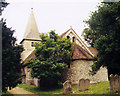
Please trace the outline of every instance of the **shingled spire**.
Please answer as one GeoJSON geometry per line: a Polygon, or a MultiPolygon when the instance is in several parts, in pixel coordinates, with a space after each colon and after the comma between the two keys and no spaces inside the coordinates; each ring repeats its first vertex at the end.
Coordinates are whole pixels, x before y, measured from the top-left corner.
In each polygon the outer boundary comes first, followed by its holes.
{"type": "Polygon", "coordinates": [[[32,53],[35,48],[33,45],[35,44],[33,43],[40,41],[40,37],[39,34],[40,36],[38,29],[35,19],[33,11],[33,8],[31,8],[31,12],[30,15],[26,28],[23,39],[23,40],[19,43],[23,45],[24,49],[24,50],[21,54],[22,63],[31,53],[32,53]]]}
{"type": "Polygon", "coordinates": [[[33,11],[33,8],[31,8],[31,13],[28,21],[24,35],[23,39],[21,43],[25,40],[40,40],[38,28],[36,22],[33,11]]]}

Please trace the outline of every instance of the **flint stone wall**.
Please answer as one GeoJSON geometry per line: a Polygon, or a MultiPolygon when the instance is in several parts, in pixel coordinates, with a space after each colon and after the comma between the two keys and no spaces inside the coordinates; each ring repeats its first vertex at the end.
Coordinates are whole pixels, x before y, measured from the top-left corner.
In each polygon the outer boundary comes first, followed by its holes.
{"type": "Polygon", "coordinates": [[[93,76],[92,76],[88,74],[90,69],[92,68],[90,67],[93,63],[93,61],[83,60],[74,60],[76,61],[72,61],[70,65],[70,69],[69,67],[66,71],[65,69],[63,76],[64,74],[64,78],[65,80],[69,80],[74,84],[78,84],[78,81],[83,78],[85,79],[89,79],[90,81],[90,83],[96,83],[100,81],[108,81],[108,76],[107,69],[102,67],[100,69],[97,73],[98,74],[96,74],[93,76]]]}
{"type": "Polygon", "coordinates": [[[25,68],[25,74],[26,74],[22,79],[22,83],[24,83],[30,85],[36,85],[34,86],[39,87],[39,82],[38,78],[32,78],[31,75],[31,69],[27,68],[25,68]]]}

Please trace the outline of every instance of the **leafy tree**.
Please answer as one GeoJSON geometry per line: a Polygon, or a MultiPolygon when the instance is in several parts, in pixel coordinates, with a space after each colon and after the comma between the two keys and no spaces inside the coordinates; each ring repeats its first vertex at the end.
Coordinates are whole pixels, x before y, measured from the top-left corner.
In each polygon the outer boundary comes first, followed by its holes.
{"type": "Polygon", "coordinates": [[[92,66],[92,70],[91,73],[94,74],[98,71],[101,66],[106,67],[107,67],[108,71],[108,77],[111,74],[119,74],[120,76],[120,62],[119,58],[120,52],[120,2],[115,2],[117,3],[106,3],[102,4],[99,6],[97,11],[93,12],[88,21],[85,22],[89,25],[89,28],[84,30],[86,40],[90,43],[88,44],[90,44],[92,40],[94,42],[92,42],[94,46],[98,51],[97,60],[92,66]]]}
{"type": "Polygon", "coordinates": [[[8,28],[6,25],[6,21],[1,21],[3,22],[2,27],[2,91],[6,91],[6,87],[14,87],[18,84],[16,83],[20,83],[21,81],[21,70],[22,64],[20,63],[21,59],[20,60],[20,55],[23,50],[23,47],[15,44],[16,40],[16,39],[17,38],[13,37],[13,33],[16,31],[12,30],[10,29],[12,28],[8,28]]]}
{"type": "Polygon", "coordinates": [[[10,3],[8,3],[4,0],[0,0],[0,15],[2,15],[2,11],[3,11],[5,7],[6,9],[6,6],[10,3]]]}
{"type": "Polygon", "coordinates": [[[100,34],[96,31],[95,31],[90,28],[85,28],[83,31],[82,36],[84,36],[84,40],[92,47],[94,47],[95,42],[100,36],[100,34]]]}
{"type": "Polygon", "coordinates": [[[28,63],[28,68],[30,68],[32,69],[31,74],[32,77],[36,77],[40,79],[40,85],[41,87],[45,87],[49,88],[51,87],[55,87],[61,82],[62,78],[62,74],[63,70],[67,68],[69,63],[70,63],[72,54],[71,55],[72,47],[72,42],[71,44],[70,40],[63,38],[64,39],[59,39],[57,34],[53,31],[49,32],[49,35],[42,34],[40,37],[41,37],[41,41],[34,44],[35,48],[35,51],[34,51],[36,58],[34,59],[30,59],[28,63]]]}
{"type": "MultiPolygon", "coordinates": [[[[111,2],[109,3],[110,2],[105,2],[103,3],[99,6],[98,5],[98,10],[94,12],[92,12],[92,13],[89,20],[85,21],[84,21],[87,25],[88,23],[89,28],[85,28],[82,34],[84,36],[84,40],[93,47],[94,47],[94,45],[96,41],[97,40],[102,36],[100,35],[104,35],[108,33],[109,32],[109,28],[107,27],[111,27],[107,25],[109,25],[113,26],[115,18],[114,16],[115,14],[114,15],[115,11],[113,14],[111,9],[110,11],[110,6],[111,6],[116,3],[111,2]],[[109,10],[109,14],[108,12],[109,10]]],[[[115,13],[118,15],[116,16],[119,16],[119,12],[115,13]]],[[[116,9],[119,10],[119,9],[120,8],[116,9]]]]}

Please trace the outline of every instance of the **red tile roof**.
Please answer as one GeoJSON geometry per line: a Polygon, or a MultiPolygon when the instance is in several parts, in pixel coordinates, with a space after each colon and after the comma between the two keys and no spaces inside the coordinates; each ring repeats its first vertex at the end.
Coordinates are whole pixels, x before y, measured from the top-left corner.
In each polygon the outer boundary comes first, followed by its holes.
{"type": "MultiPolygon", "coordinates": [[[[73,54],[72,58],[75,59],[92,59],[93,56],[88,52],[78,45],[74,43],[74,47],[73,54]]],[[[78,39],[81,39],[77,34],[72,28],[71,26],[71,28],[62,34],[61,34],[59,38],[61,38],[59,39],[63,38],[64,35],[71,30],[73,30],[75,34],[80,38],[78,39]]],[[[85,44],[84,41],[83,43],[85,44]]],[[[90,51],[91,51],[91,50],[90,49],[90,51]]]]}
{"type": "Polygon", "coordinates": [[[33,52],[25,59],[24,64],[27,64],[28,60],[28,59],[32,58],[33,60],[35,58],[35,54],[33,52]]]}
{"type": "Polygon", "coordinates": [[[90,51],[91,51],[94,56],[97,56],[98,52],[94,47],[88,47],[90,51]]]}
{"type": "Polygon", "coordinates": [[[74,44],[74,47],[72,59],[83,59],[81,60],[86,59],[92,59],[92,55],[88,53],[88,52],[78,45],[76,44],[74,44]]]}
{"type": "MultiPolygon", "coordinates": [[[[81,47],[75,43],[74,44],[74,49],[72,53],[73,54],[72,59],[92,59],[93,56],[90,54],[88,53],[90,52],[88,52],[81,47]]],[[[27,60],[31,58],[35,59],[33,58],[35,58],[35,54],[33,52],[25,59],[24,64],[27,64],[27,60]]],[[[96,56],[97,54],[97,50],[96,49],[92,47],[88,47],[92,53],[96,56]]],[[[72,29],[74,31],[71,27],[70,29],[65,32],[62,34],[61,34],[59,38],[63,38],[64,35],[72,29]]],[[[75,34],[77,35],[76,32],[75,34]]],[[[79,36],[78,35],[78,37],[79,37],[79,36]]]]}
{"type": "MultiPolygon", "coordinates": [[[[84,60],[82,59],[87,60],[92,59],[92,57],[88,52],[78,45],[76,44],[74,44],[74,49],[72,53],[73,55],[72,54],[72,59],[74,60],[78,59],[76,60],[84,60]]],[[[28,61],[27,60],[31,58],[35,59],[33,58],[35,58],[35,54],[33,52],[25,59],[24,64],[27,64],[28,61]]],[[[22,74],[20,74],[24,76],[25,74],[25,69],[20,70],[22,71],[22,74]]],[[[94,50],[96,49],[92,48],[88,47],[92,50],[94,50]]],[[[97,52],[98,51],[96,51],[96,52],[97,52]]]]}

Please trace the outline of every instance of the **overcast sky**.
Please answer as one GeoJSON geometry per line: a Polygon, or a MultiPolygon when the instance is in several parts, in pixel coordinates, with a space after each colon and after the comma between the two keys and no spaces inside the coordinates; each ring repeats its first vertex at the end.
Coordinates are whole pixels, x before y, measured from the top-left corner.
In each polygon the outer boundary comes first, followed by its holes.
{"type": "Polygon", "coordinates": [[[18,43],[22,40],[29,17],[31,10],[32,7],[33,9],[33,10],[38,28],[40,33],[48,32],[55,29],[56,31],[59,35],[66,31],[72,26],[72,27],[80,37],[84,28],[87,27],[83,20],[87,20],[89,17],[92,11],[98,10],[97,9],[98,4],[99,6],[100,0],[5,0],[9,3],[10,3],[5,9],[2,14],[2,17],[7,20],[6,21],[9,28],[10,27],[16,31],[14,35],[15,35],[18,41],[17,41],[18,43]]]}

